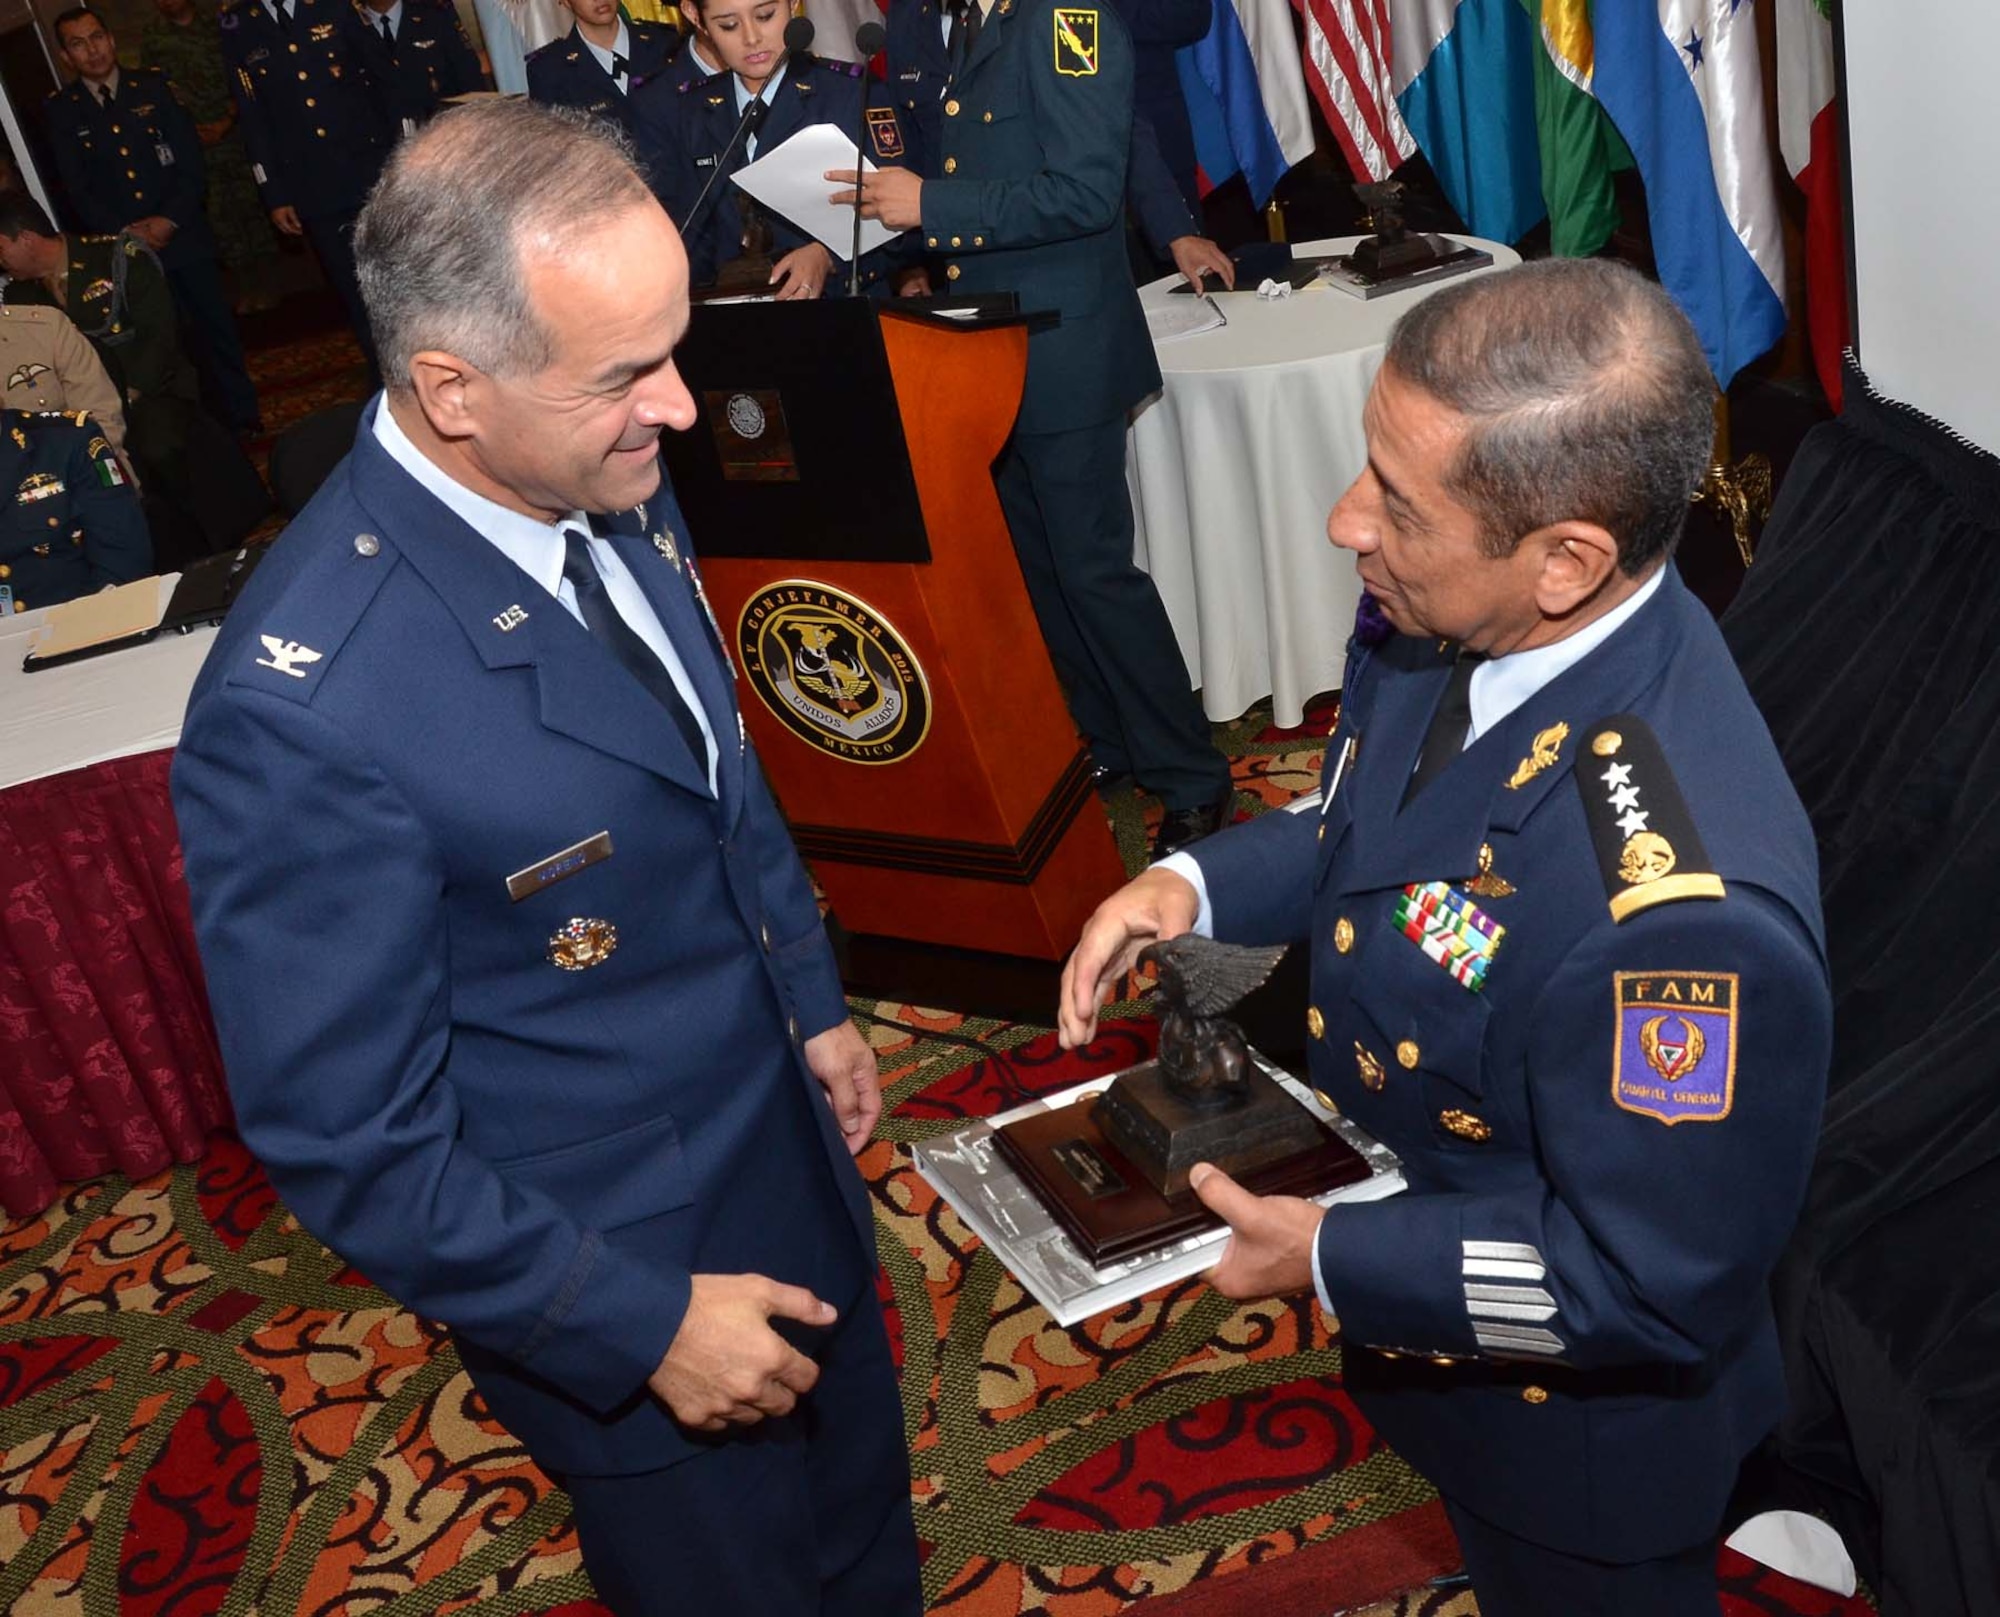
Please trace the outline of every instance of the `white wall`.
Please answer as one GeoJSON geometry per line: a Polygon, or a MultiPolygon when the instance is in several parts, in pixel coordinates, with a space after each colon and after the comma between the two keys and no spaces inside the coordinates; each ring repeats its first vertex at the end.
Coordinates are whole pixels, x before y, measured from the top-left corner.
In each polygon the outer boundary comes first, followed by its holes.
{"type": "Polygon", "coordinates": [[[2000,7],[1987,0],[1845,0],[1843,7],[1850,140],[1859,356],[1876,391],[1918,407],[1990,451],[2000,453],[2000,76],[2000,7]]]}

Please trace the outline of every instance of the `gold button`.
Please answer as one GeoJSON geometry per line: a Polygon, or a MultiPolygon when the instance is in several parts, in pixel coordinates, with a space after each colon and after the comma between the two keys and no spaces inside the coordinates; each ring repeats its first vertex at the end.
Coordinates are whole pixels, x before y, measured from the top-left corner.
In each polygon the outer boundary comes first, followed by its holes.
{"type": "Polygon", "coordinates": [[[46,519],[49,526],[54,527],[59,525],[59,519],[55,516],[51,516],[46,519]]]}
{"type": "MultiPolygon", "coordinates": [[[[1352,951],[1355,940],[1355,930],[1351,921],[1344,916],[1337,920],[1333,933],[1333,941],[1336,952],[1344,955],[1352,951]]],[[[1320,833],[1324,835],[1324,824],[1320,833]]]]}
{"type": "Polygon", "coordinates": [[[1323,841],[1326,831],[1326,825],[1322,822],[1317,829],[1316,840],[1323,841]]]}
{"type": "MultiPolygon", "coordinates": [[[[287,47],[291,53],[296,54],[300,48],[296,43],[292,43],[287,47]]],[[[303,72],[300,77],[304,77],[303,72]]]]}
{"type": "MultiPolygon", "coordinates": [[[[128,169],[127,174],[127,179],[136,179],[136,172],[128,169]]],[[[135,196],[139,193],[135,192],[135,196]]]]}
{"type": "Polygon", "coordinates": [[[1454,1135],[1475,1143],[1485,1142],[1491,1138],[1492,1129],[1486,1122],[1473,1114],[1454,1108],[1443,1111],[1439,1117],[1439,1125],[1454,1135]]]}
{"type": "Polygon", "coordinates": [[[1436,1366],[1450,1366],[1457,1362],[1453,1357],[1446,1355],[1435,1355],[1430,1358],[1430,1363],[1436,1366]]]}
{"type": "Polygon", "coordinates": [[[943,170],[947,175],[955,173],[957,165],[955,157],[948,156],[944,161],[943,166],[943,170]]]}
{"type": "Polygon", "coordinates": [[[984,239],[982,235],[975,235],[973,242],[975,247],[982,247],[984,243],[984,239]]]}
{"type": "Polygon", "coordinates": [[[1398,1350],[1386,1348],[1377,1348],[1373,1350],[1382,1358],[1392,1360],[1400,1360],[1404,1355],[1398,1350]]]}
{"type": "Polygon", "coordinates": [[[0,579],[4,579],[10,577],[12,572],[11,566],[4,564],[0,564],[0,579]]]}
{"type": "Polygon", "coordinates": [[[962,246],[962,239],[958,236],[953,236],[950,241],[950,245],[955,249],[962,246]]]}
{"type": "Polygon", "coordinates": [[[323,127],[315,129],[315,133],[318,138],[325,138],[326,132],[323,127]]]}
{"type": "Polygon", "coordinates": [[[939,239],[935,236],[927,237],[927,245],[933,248],[937,247],[939,243],[939,239]]]}
{"type": "Polygon", "coordinates": [[[1537,1385],[1528,1385],[1522,1389],[1521,1396],[1524,1402],[1534,1405],[1540,1405],[1547,1402],[1549,1395],[1545,1389],[1537,1385]]]}
{"type": "Polygon", "coordinates": [[[1386,1081],[1386,1074],[1382,1062],[1357,1039],[1354,1046],[1356,1055],[1358,1076],[1364,1087],[1372,1092],[1380,1092],[1386,1081]]]}
{"type": "Polygon", "coordinates": [[[1317,1006],[1309,1006],[1306,1015],[1307,1028],[1311,1037],[1316,1040],[1324,1037],[1325,1027],[1323,1014],[1317,1006]]]}
{"type": "Polygon", "coordinates": [[[944,109],[945,115],[953,117],[957,116],[960,110],[960,103],[955,99],[946,101],[944,109]]]}
{"type": "Polygon", "coordinates": [[[316,98],[308,97],[304,104],[309,108],[316,107],[316,98]]]}
{"type": "Polygon", "coordinates": [[[993,117],[992,112],[988,111],[982,114],[982,122],[989,124],[993,121],[993,117]]]}
{"type": "Polygon", "coordinates": [[[1421,1051],[1415,1041],[1406,1039],[1399,1042],[1396,1047],[1396,1057],[1400,1065],[1406,1070],[1415,1070],[1421,1059],[1421,1051]]]}
{"type": "Polygon", "coordinates": [[[1338,1108],[1334,1100],[1323,1091],[1316,1089],[1312,1092],[1316,1100],[1323,1108],[1330,1112],[1337,1112],[1338,1108]]]}
{"type": "Polygon", "coordinates": [[[298,77],[300,81],[306,81],[308,78],[307,71],[301,70],[298,73],[298,77]]]}
{"type": "Polygon", "coordinates": [[[1616,731],[1606,731],[1594,738],[1591,745],[1593,753],[1599,756],[1608,757],[1614,755],[1622,744],[1622,736],[1616,731]]]}
{"type": "Polygon", "coordinates": [[[121,156],[129,156],[129,149],[122,146],[118,150],[118,154],[121,156]]]}
{"type": "Polygon", "coordinates": [[[947,280],[955,281],[960,278],[962,272],[959,265],[953,264],[946,267],[947,280]]]}

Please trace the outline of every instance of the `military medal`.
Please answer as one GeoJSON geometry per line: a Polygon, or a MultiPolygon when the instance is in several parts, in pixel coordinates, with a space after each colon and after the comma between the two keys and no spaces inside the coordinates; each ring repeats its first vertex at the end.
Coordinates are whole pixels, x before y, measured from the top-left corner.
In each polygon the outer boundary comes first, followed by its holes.
{"type": "Polygon", "coordinates": [[[1490,844],[1483,842],[1478,850],[1476,875],[1464,884],[1467,891],[1483,898],[1501,898],[1512,896],[1517,890],[1511,882],[1493,872],[1494,855],[1490,844]]]}
{"type": "Polygon", "coordinates": [[[1447,884],[1435,881],[1407,886],[1397,900],[1393,919],[1398,929],[1464,988],[1476,993],[1483,988],[1493,958],[1507,930],[1447,884]]]}

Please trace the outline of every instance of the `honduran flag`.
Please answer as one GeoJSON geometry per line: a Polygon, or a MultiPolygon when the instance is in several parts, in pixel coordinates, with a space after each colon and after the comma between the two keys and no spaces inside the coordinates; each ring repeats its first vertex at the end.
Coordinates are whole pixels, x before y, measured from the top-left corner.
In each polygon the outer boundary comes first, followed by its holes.
{"type": "Polygon", "coordinates": [[[1595,66],[1592,89],[1634,154],[1645,186],[1658,278],[1691,318],[1720,385],[1778,341],[1785,329],[1783,247],[1766,135],[1755,7],[1749,0],[1597,0],[1593,7],[1595,66]]]}
{"type": "Polygon", "coordinates": [[[1392,87],[1403,118],[1456,211],[1475,235],[1508,243],[1518,240],[1544,216],[1533,84],[1534,54],[1543,48],[1520,0],[1391,0],[1392,87]]]}
{"type": "Polygon", "coordinates": [[[1284,173],[1312,152],[1314,143],[1302,61],[1288,0],[1215,0],[1210,31],[1201,42],[1177,51],[1177,64],[1191,123],[1204,194],[1240,172],[1244,174],[1254,204],[1261,208],[1284,173]]]}

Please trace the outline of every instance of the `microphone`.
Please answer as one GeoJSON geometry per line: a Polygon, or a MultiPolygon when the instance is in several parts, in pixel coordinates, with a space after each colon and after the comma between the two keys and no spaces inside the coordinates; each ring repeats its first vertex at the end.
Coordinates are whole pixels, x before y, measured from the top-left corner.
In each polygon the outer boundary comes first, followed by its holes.
{"type": "Polygon", "coordinates": [[[808,17],[799,16],[791,19],[784,28],[783,41],[787,55],[808,55],[816,33],[814,25],[808,17]]]}
{"type": "Polygon", "coordinates": [[[860,295],[859,259],[861,255],[863,147],[872,81],[867,65],[883,49],[886,42],[886,31],[881,23],[871,20],[860,25],[855,34],[855,46],[863,65],[860,119],[856,132],[855,193],[853,213],[848,293],[851,297],[860,295]]]}

